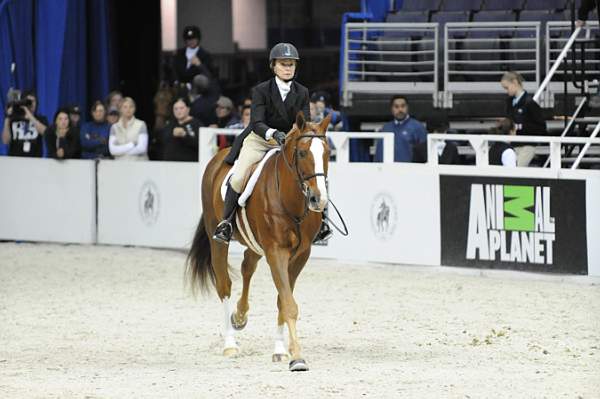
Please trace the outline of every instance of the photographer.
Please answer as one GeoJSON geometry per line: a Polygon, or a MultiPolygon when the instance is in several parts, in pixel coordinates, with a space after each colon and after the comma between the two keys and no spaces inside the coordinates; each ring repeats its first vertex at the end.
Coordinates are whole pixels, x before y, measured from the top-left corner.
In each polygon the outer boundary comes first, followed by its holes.
{"type": "Polygon", "coordinates": [[[47,129],[48,123],[45,117],[36,114],[37,104],[37,98],[33,92],[26,92],[22,99],[15,100],[9,103],[6,112],[6,116],[3,129],[2,136],[3,143],[9,146],[8,153],[9,156],[31,157],[43,157],[43,140],[42,136],[47,129]]]}

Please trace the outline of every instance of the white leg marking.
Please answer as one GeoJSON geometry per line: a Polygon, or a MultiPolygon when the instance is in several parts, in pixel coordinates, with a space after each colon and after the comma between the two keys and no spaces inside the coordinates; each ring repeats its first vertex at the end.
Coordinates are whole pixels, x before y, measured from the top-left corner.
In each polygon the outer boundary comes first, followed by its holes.
{"type": "MultiPolygon", "coordinates": [[[[310,149],[313,155],[315,163],[315,173],[324,173],[324,164],[323,160],[324,150],[324,144],[321,139],[312,139],[310,149]]],[[[324,176],[317,176],[317,186],[320,192],[320,209],[324,209],[327,203],[328,199],[328,195],[324,176]]]]}
{"type": "Polygon", "coordinates": [[[276,354],[280,354],[282,355],[287,354],[287,350],[285,344],[285,338],[284,331],[285,323],[279,326],[278,326],[276,331],[275,338],[274,349],[273,353],[276,354]]]}
{"type": "Polygon", "coordinates": [[[229,297],[225,297],[223,300],[224,312],[224,330],[223,334],[225,339],[224,349],[233,348],[239,349],[235,339],[235,331],[232,325],[231,320],[231,316],[233,312],[233,308],[231,306],[229,297]]]}

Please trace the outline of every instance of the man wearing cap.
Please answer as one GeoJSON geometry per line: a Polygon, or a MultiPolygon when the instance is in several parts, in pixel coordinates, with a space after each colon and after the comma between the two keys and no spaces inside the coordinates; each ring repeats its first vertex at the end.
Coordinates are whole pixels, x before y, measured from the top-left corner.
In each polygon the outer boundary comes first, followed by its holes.
{"type": "Polygon", "coordinates": [[[80,107],[77,105],[72,105],[69,109],[69,117],[71,124],[71,126],[78,129],[80,128],[80,124],[81,114],[80,107]]]}
{"type": "Polygon", "coordinates": [[[183,31],[183,38],[187,47],[177,50],[175,57],[175,72],[177,76],[177,80],[181,83],[190,83],[195,75],[200,74],[205,74],[214,75],[214,71],[212,68],[212,62],[211,55],[204,49],[200,46],[201,32],[197,26],[186,26],[183,31]]]}
{"type": "MultiPolygon", "coordinates": [[[[310,118],[308,89],[294,80],[299,57],[297,49],[291,43],[279,43],[271,49],[269,57],[270,67],[275,76],[268,80],[259,84],[252,89],[251,120],[249,126],[238,136],[224,161],[233,165],[239,153],[236,169],[228,185],[224,203],[223,218],[217,227],[213,237],[216,241],[226,244],[230,241],[234,229],[235,215],[239,198],[247,172],[253,164],[261,160],[268,150],[284,145],[286,134],[292,128],[298,112],[302,111],[306,119],[310,118]]],[[[328,225],[323,222],[324,226],[315,240],[329,239],[331,232],[328,225]]]]}

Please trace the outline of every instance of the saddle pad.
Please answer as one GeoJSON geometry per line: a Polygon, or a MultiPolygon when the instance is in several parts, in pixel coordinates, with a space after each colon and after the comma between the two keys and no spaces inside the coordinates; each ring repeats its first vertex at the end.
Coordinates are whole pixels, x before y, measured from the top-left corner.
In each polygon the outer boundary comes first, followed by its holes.
{"type": "MultiPolygon", "coordinates": [[[[238,206],[244,207],[254,188],[266,161],[273,155],[281,149],[278,148],[274,148],[269,150],[263,158],[255,169],[247,183],[245,187],[238,200],[238,206]]],[[[227,174],[225,178],[221,187],[221,195],[224,202],[225,199],[227,185],[231,177],[235,173],[238,162],[237,160],[227,174]]]]}

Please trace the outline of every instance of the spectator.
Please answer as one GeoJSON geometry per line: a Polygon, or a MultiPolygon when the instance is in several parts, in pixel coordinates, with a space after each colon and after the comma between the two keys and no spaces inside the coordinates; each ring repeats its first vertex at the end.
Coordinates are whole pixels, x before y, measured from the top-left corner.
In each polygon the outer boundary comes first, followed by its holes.
{"type": "Polygon", "coordinates": [[[62,108],[57,111],[54,118],[53,125],[49,128],[45,134],[45,138],[48,151],[48,157],[58,159],[79,159],[81,155],[81,149],[78,130],[73,126],[69,116],[70,108],[62,108]]]}
{"type": "Polygon", "coordinates": [[[2,135],[2,139],[4,144],[9,146],[8,151],[8,156],[33,157],[42,157],[44,153],[44,149],[43,134],[47,131],[48,122],[45,117],[36,113],[37,107],[37,97],[32,91],[23,93],[23,99],[28,101],[28,106],[22,106],[15,110],[13,107],[8,107],[4,124],[2,135]]]}
{"type": "MultiPolygon", "coordinates": [[[[394,162],[411,162],[413,157],[412,149],[417,143],[425,142],[427,133],[425,128],[421,122],[413,118],[409,114],[409,106],[407,98],[400,95],[396,95],[391,98],[390,102],[391,112],[394,118],[392,121],[386,123],[381,129],[382,132],[394,132],[394,162]]],[[[377,140],[375,161],[383,161],[383,140],[377,140]]]]}
{"type": "Polygon", "coordinates": [[[241,110],[241,120],[235,124],[231,124],[226,127],[233,129],[244,129],[250,124],[251,116],[251,106],[249,105],[244,105],[241,110]]]}
{"type": "MultiPolygon", "coordinates": [[[[324,91],[319,91],[314,93],[311,97],[311,108],[314,104],[315,119],[312,121],[318,123],[330,114],[332,115],[331,121],[328,130],[335,130],[336,126],[341,122],[341,113],[332,109],[330,102],[330,97],[328,93],[324,91]]],[[[311,109],[311,119],[313,114],[311,109]]]]}
{"type": "Polygon", "coordinates": [[[122,102],[123,100],[123,96],[121,92],[117,90],[114,90],[109,93],[106,100],[106,105],[109,110],[114,109],[119,110],[122,102]]]}
{"type": "MultiPolygon", "coordinates": [[[[438,164],[461,164],[457,146],[454,142],[445,140],[437,143],[436,150],[438,154],[438,164]]],[[[426,163],[428,160],[428,151],[427,140],[426,140],[415,145],[413,149],[413,162],[420,163],[426,163]]],[[[431,133],[446,134],[449,128],[449,123],[445,120],[432,120],[428,125],[428,129],[431,133]]]]}
{"type": "Polygon", "coordinates": [[[110,108],[106,117],[106,120],[109,125],[112,125],[118,122],[119,118],[119,110],[115,108],[110,108]]]}
{"type": "MultiPolygon", "coordinates": [[[[494,142],[490,147],[488,156],[490,165],[500,165],[512,167],[517,167],[517,154],[511,145],[505,142],[494,142]]],[[[489,132],[490,134],[501,135],[516,135],[516,127],[514,122],[508,118],[504,118],[499,120],[495,127],[491,128],[489,132]]]]}
{"type": "Polygon", "coordinates": [[[79,129],[80,128],[80,124],[81,116],[80,107],[77,105],[73,105],[68,109],[69,111],[69,118],[71,123],[71,127],[79,129]]]}
{"type": "Polygon", "coordinates": [[[588,18],[589,12],[596,8],[598,14],[599,22],[600,24],[600,5],[598,0],[582,0],[580,6],[578,10],[578,14],[576,24],[577,27],[581,27],[584,26],[588,18]]]}
{"type": "MultiPolygon", "coordinates": [[[[506,91],[509,97],[506,102],[506,116],[514,122],[516,127],[516,135],[523,136],[547,135],[546,122],[543,116],[540,106],[534,101],[532,96],[523,89],[523,78],[519,73],[513,72],[506,72],[501,79],[501,85],[506,91]]],[[[535,155],[535,147],[529,143],[515,143],[514,147],[517,154],[517,166],[529,166],[535,155]]]]}
{"type": "Polygon", "coordinates": [[[109,141],[109,150],[112,156],[118,160],[147,160],[148,134],[146,123],[134,117],[136,107],[134,100],[129,97],[125,97],[122,102],[120,110],[120,117],[118,122],[111,126],[109,141]]]}
{"type": "Polygon", "coordinates": [[[169,161],[179,161],[198,162],[198,137],[199,129],[202,125],[198,120],[190,116],[190,104],[188,98],[180,97],[175,100],[172,108],[173,110],[174,120],[165,127],[165,139],[164,160],[169,161]]]}
{"type": "Polygon", "coordinates": [[[183,37],[186,47],[177,50],[175,57],[175,71],[177,79],[180,83],[191,83],[195,75],[200,74],[205,74],[207,69],[211,76],[215,76],[212,64],[211,55],[204,49],[200,46],[201,36],[201,30],[196,26],[186,26],[183,31],[183,37]]]}
{"type": "Polygon", "coordinates": [[[202,122],[206,126],[217,123],[216,111],[215,110],[217,102],[219,98],[219,87],[215,83],[211,81],[207,75],[201,74],[195,76],[192,82],[192,88],[189,95],[191,103],[190,115],[202,122]]]}
{"type": "MultiPolygon", "coordinates": [[[[229,128],[239,123],[240,121],[238,117],[234,113],[234,105],[231,99],[222,95],[217,102],[215,111],[217,118],[216,124],[211,124],[210,127],[221,128],[229,128]]],[[[217,140],[219,148],[224,148],[230,146],[235,138],[235,136],[229,135],[218,135],[217,140]]]]}
{"type": "Polygon", "coordinates": [[[91,106],[91,112],[92,120],[83,124],[80,133],[80,139],[82,150],[82,159],[90,159],[109,158],[110,154],[108,148],[108,142],[110,134],[110,125],[106,120],[106,109],[104,103],[97,101],[91,106]]]}

